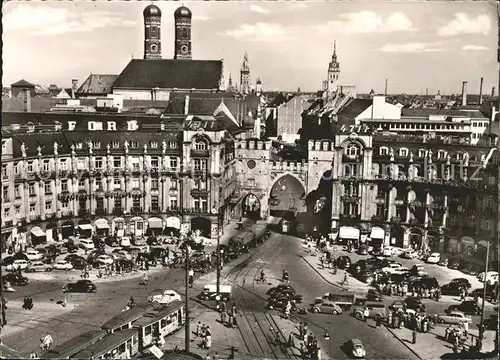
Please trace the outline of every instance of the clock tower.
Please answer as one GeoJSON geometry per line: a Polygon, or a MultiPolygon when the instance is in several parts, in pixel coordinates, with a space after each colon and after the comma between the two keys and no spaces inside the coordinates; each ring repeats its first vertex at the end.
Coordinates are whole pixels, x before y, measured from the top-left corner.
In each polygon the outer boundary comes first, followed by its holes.
{"type": "Polygon", "coordinates": [[[328,92],[334,92],[338,91],[339,87],[339,81],[340,65],[338,61],[337,62],[336,47],[336,40],[334,43],[334,49],[331,61],[329,64],[328,71],[327,85],[326,87],[328,92]]]}
{"type": "Polygon", "coordinates": [[[162,59],[161,52],[161,10],[155,5],[149,5],[144,9],[143,13],[145,30],[144,49],[144,59],[162,59]]]}
{"type": "Polygon", "coordinates": [[[192,15],[191,11],[185,6],[181,6],[174,12],[175,32],[174,55],[174,59],[192,59],[191,25],[192,15]]]}

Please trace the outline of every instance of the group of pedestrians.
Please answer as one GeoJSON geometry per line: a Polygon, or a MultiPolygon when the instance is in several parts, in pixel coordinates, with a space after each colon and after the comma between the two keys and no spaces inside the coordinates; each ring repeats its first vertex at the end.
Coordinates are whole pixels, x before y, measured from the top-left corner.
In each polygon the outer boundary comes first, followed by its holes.
{"type": "Polygon", "coordinates": [[[237,313],[236,306],[233,302],[232,306],[228,310],[226,302],[222,302],[219,309],[220,315],[220,323],[231,328],[237,327],[237,322],[236,317],[237,313]]]}
{"type": "Polygon", "coordinates": [[[201,338],[201,340],[200,347],[204,349],[208,350],[211,348],[212,344],[212,338],[211,331],[209,326],[201,323],[202,322],[198,322],[196,330],[196,336],[200,338],[201,338]]]}

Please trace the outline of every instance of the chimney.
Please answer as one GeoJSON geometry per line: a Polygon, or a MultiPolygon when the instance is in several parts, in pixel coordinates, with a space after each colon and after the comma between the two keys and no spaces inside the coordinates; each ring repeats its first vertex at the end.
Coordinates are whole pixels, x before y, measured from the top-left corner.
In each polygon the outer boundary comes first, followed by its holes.
{"type": "Polygon", "coordinates": [[[462,106],[466,106],[467,104],[467,81],[464,81],[462,84],[462,106]]]}
{"type": "Polygon", "coordinates": [[[77,97],[75,95],[78,89],[78,79],[74,78],[72,80],[72,98],[73,98],[77,97]]]}
{"type": "Polygon", "coordinates": [[[24,112],[31,112],[31,94],[30,89],[23,89],[23,94],[24,106],[23,108],[24,112]]]}
{"type": "Polygon", "coordinates": [[[491,94],[492,98],[493,96],[494,98],[496,91],[495,87],[492,87],[491,94]]]}
{"type": "Polygon", "coordinates": [[[186,115],[188,115],[189,111],[189,102],[190,98],[189,95],[187,95],[185,96],[184,113],[186,115]]]}
{"type": "Polygon", "coordinates": [[[484,80],[482,76],[480,79],[479,99],[479,105],[482,105],[483,99],[483,82],[484,80]]]}

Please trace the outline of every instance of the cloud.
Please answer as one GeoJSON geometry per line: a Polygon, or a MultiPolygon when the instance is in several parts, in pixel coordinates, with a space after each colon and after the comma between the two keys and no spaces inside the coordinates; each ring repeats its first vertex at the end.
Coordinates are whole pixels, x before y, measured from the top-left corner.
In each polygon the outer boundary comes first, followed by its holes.
{"type": "Polygon", "coordinates": [[[258,5],[251,5],[250,8],[251,11],[262,15],[266,15],[270,13],[270,10],[266,8],[264,8],[258,5]]]}
{"type": "Polygon", "coordinates": [[[386,52],[392,52],[413,53],[434,52],[443,51],[443,49],[434,47],[432,47],[439,44],[437,43],[420,43],[410,42],[412,43],[396,44],[388,44],[378,49],[379,51],[386,52]]]}
{"type": "Polygon", "coordinates": [[[486,51],[491,50],[488,47],[475,45],[466,45],[462,47],[462,50],[469,51],[486,51]]]}
{"type": "Polygon", "coordinates": [[[304,2],[298,2],[290,6],[290,10],[296,10],[305,9],[307,8],[307,4],[304,2]]]}
{"type": "Polygon", "coordinates": [[[256,41],[278,41],[293,40],[294,38],[291,33],[291,29],[282,27],[280,24],[272,23],[267,23],[259,22],[254,25],[248,24],[243,24],[232,30],[229,30],[221,34],[223,35],[235,38],[239,40],[256,41]]]}
{"type": "Polygon", "coordinates": [[[410,19],[404,14],[400,12],[394,12],[385,19],[376,13],[371,11],[362,11],[360,12],[339,14],[339,20],[332,20],[320,25],[313,26],[319,33],[339,33],[358,34],[380,32],[388,33],[389,32],[416,31],[410,19]]]}
{"type": "Polygon", "coordinates": [[[72,32],[83,32],[103,28],[117,26],[127,27],[136,25],[135,21],[121,19],[119,14],[114,12],[94,11],[79,14],[75,14],[67,9],[57,8],[52,8],[45,6],[34,6],[26,4],[20,4],[14,8],[4,16],[3,25],[10,30],[24,30],[33,35],[44,36],[55,35],[72,32]]]}
{"type": "Polygon", "coordinates": [[[211,17],[202,15],[194,15],[193,18],[193,20],[200,21],[208,21],[212,19],[211,17]]]}
{"type": "Polygon", "coordinates": [[[490,17],[484,14],[473,18],[464,13],[456,13],[454,19],[447,24],[442,27],[438,29],[438,35],[443,36],[454,36],[460,34],[480,34],[487,35],[490,33],[492,25],[490,17]]]}

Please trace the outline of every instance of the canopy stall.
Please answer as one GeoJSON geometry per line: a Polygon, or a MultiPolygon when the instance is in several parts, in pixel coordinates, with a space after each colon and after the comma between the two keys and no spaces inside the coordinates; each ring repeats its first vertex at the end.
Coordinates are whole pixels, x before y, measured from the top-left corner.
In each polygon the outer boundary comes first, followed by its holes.
{"type": "Polygon", "coordinates": [[[383,246],[385,237],[385,230],[379,227],[374,227],[371,229],[370,236],[371,246],[379,248],[383,246]]]}
{"type": "Polygon", "coordinates": [[[110,227],[107,220],[103,219],[99,219],[95,221],[95,225],[97,234],[105,236],[109,234],[110,227]]]}
{"type": "Polygon", "coordinates": [[[344,226],[345,227],[340,227],[338,236],[340,240],[344,240],[348,241],[349,240],[354,241],[358,241],[360,237],[360,230],[356,228],[344,226]]]}
{"type": "Polygon", "coordinates": [[[81,237],[85,237],[89,238],[92,237],[93,230],[93,226],[92,225],[87,223],[88,224],[79,224],[78,227],[80,234],[81,237]]]}
{"type": "Polygon", "coordinates": [[[46,235],[45,233],[40,227],[36,226],[37,227],[33,227],[30,232],[31,236],[31,243],[33,247],[42,244],[46,242],[46,235]]]}

